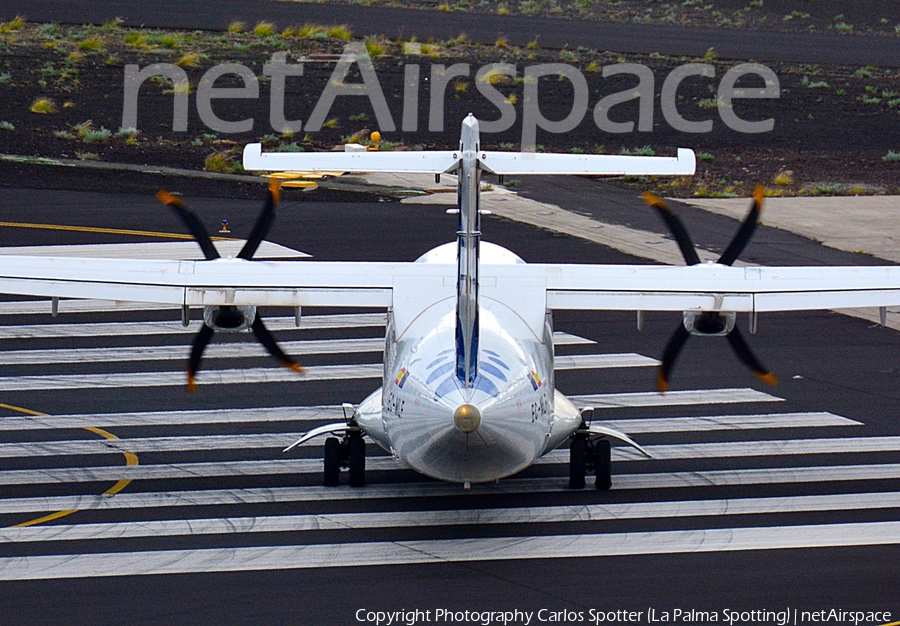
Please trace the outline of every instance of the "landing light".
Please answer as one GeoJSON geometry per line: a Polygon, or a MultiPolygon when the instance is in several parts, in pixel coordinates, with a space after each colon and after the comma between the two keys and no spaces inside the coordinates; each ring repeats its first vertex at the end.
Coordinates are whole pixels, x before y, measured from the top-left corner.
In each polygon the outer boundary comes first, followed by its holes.
{"type": "Polygon", "coordinates": [[[454,412],[453,417],[455,426],[462,432],[467,433],[474,432],[479,427],[481,420],[481,414],[479,409],[475,406],[471,404],[461,404],[454,412]]]}

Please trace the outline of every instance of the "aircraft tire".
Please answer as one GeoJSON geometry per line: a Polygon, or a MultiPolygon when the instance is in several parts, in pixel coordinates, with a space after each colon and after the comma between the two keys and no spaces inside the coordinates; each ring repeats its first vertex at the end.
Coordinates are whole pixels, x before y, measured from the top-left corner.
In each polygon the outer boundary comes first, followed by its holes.
{"type": "Polygon", "coordinates": [[[569,487],[573,489],[583,489],[585,486],[586,462],[587,442],[586,438],[582,436],[575,436],[570,445],[569,476],[569,487]]]}
{"type": "Polygon", "coordinates": [[[595,485],[597,490],[609,490],[612,484],[611,477],[611,449],[610,442],[604,438],[596,442],[596,459],[595,463],[596,469],[596,476],[595,485]]]}
{"type": "Polygon", "coordinates": [[[324,450],[324,485],[328,487],[335,487],[339,485],[340,481],[340,460],[341,444],[338,438],[334,437],[329,437],[325,439],[324,450]]]}
{"type": "Polygon", "coordinates": [[[351,487],[363,487],[365,482],[366,445],[362,436],[357,434],[350,437],[349,442],[349,483],[351,487]]]}

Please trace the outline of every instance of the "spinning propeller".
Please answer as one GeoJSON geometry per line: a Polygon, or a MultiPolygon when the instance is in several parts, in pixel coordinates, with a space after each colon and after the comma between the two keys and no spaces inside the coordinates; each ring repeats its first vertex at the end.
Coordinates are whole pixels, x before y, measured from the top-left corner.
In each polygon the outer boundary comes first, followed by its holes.
{"type": "MultiPolygon", "coordinates": [[[[686,312],[682,323],[675,331],[666,345],[658,374],[657,383],[660,392],[667,391],[670,374],[676,360],[690,335],[725,336],[738,358],[743,363],[761,380],[772,385],[779,384],[777,379],[756,357],[735,325],[736,313],[708,312],[697,313],[686,312]]],[[[693,243],[681,220],[661,199],[648,191],[641,195],[647,204],[657,209],[675,239],[687,264],[692,265],[700,264],[700,260],[693,243]]],[[[754,203],[747,217],[716,263],[731,266],[750,240],[757,224],[763,201],[763,186],[757,186],[753,194],[754,203]]]]}
{"type": "MultiPolygon", "coordinates": [[[[235,331],[250,329],[265,349],[283,365],[301,374],[305,369],[281,349],[253,306],[223,305],[204,307],[204,324],[194,339],[187,369],[187,388],[192,394],[196,389],[195,377],[205,350],[216,330],[235,331]]],[[[186,226],[202,250],[206,260],[214,260],[220,257],[208,232],[196,214],[178,198],[161,189],[157,195],[161,202],[173,209],[186,226]]],[[[274,220],[276,205],[280,198],[280,189],[276,180],[271,181],[262,211],[249,237],[237,256],[240,260],[250,260],[267,234],[274,220]]]]}

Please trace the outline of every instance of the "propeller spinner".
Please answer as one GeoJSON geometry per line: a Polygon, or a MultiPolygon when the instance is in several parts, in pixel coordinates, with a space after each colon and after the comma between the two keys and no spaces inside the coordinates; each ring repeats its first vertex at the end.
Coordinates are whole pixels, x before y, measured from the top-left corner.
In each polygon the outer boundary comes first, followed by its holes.
{"type": "MultiPolygon", "coordinates": [[[[691,334],[711,336],[725,336],[739,360],[761,380],[772,385],[778,384],[778,380],[756,357],[735,325],[735,314],[726,312],[705,312],[701,313],[687,312],[682,323],[671,336],[665,348],[657,379],[658,391],[663,392],[668,390],[670,373],[684,345],[691,334]]],[[[700,260],[693,243],[683,223],[661,198],[649,192],[645,192],[642,197],[648,205],[657,209],[676,241],[687,265],[699,264],[700,260]]],[[[753,204],[749,213],[717,263],[731,266],[751,239],[756,227],[762,206],[764,188],[758,185],[753,192],[753,204]]]]}
{"type": "MultiPolygon", "coordinates": [[[[192,394],[196,389],[196,376],[205,350],[216,330],[232,331],[250,329],[267,351],[283,365],[299,373],[304,374],[304,368],[280,348],[254,307],[242,307],[225,305],[206,307],[204,311],[204,324],[193,341],[187,369],[187,388],[192,394]]],[[[189,230],[202,250],[206,261],[221,258],[207,230],[196,214],[178,198],[162,190],[157,195],[161,202],[173,209],[189,230]]],[[[276,206],[280,198],[280,189],[276,180],[271,181],[262,211],[250,235],[236,258],[250,260],[267,234],[274,220],[276,206]]]]}

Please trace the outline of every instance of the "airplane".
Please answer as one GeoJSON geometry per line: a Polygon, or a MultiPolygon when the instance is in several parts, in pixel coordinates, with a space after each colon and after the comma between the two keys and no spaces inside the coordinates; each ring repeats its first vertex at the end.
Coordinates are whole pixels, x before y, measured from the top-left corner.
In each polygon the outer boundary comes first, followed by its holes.
{"type": "Polygon", "coordinates": [[[900,305],[900,267],[735,267],[733,263],[752,236],[762,204],[762,189],[756,189],[750,213],[718,262],[701,263],[682,222],[661,199],[647,192],[643,198],[660,213],[684,255],[687,266],[552,264],[526,263],[512,251],[481,240],[481,176],[573,174],[588,175],[691,175],[697,165],[692,150],[678,149],[676,157],[498,152],[481,149],[478,120],[471,113],[462,123],[458,150],[402,152],[263,153],[260,143],[246,145],[242,164],[247,171],[338,172],[390,172],[457,176],[457,240],[432,249],[413,262],[260,261],[252,257],[272,225],[280,187],[273,179],[263,210],[246,244],[235,257],[221,258],[201,221],[175,196],[160,191],[159,198],[179,215],[202,249],[206,261],[99,259],[7,256],[0,258],[0,293],[53,298],[87,298],[158,303],[182,308],[183,321],[189,319],[189,307],[203,307],[204,326],[195,338],[188,365],[188,388],[194,391],[204,349],[217,331],[251,330],[268,351],[286,366],[302,373],[302,366],[282,351],[256,311],[264,305],[300,308],[316,306],[382,308],[387,312],[382,384],[357,406],[344,404],[344,420],[310,430],[285,450],[324,435],[324,485],[336,487],[345,468],[352,488],[365,485],[366,436],[404,465],[433,478],[465,486],[498,480],[524,470],[545,454],[569,442],[569,487],[581,490],[592,472],[597,490],[611,488],[611,438],[649,454],[625,434],[591,421],[591,407],[578,408],[554,386],[553,311],[569,309],[638,311],[681,311],[682,321],[666,346],[658,374],[658,389],[664,393],[676,358],[689,336],[725,336],[742,361],[763,381],[773,384],[778,380],[757,360],[735,325],[738,312],[750,314],[752,332],[759,312],[864,307],[883,307],[900,305]]]}

